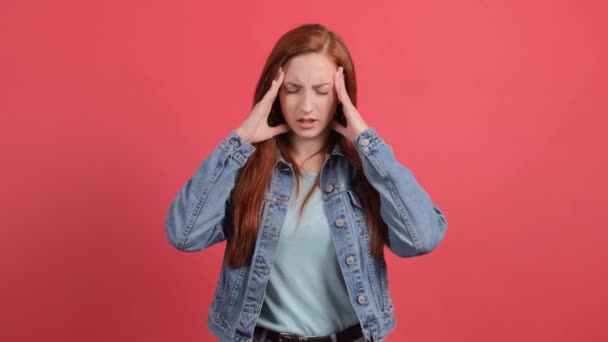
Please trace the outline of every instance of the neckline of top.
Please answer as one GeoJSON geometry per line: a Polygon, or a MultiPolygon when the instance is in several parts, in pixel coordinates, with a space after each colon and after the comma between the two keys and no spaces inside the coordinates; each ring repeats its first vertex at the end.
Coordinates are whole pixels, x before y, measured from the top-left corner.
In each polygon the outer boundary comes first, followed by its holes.
{"type": "Polygon", "coordinates": [[[314,177],[318,176],[318,172],[313,172],[301,171],[301,172],[305,177],[312,178],[316,178],[314,177]]]}

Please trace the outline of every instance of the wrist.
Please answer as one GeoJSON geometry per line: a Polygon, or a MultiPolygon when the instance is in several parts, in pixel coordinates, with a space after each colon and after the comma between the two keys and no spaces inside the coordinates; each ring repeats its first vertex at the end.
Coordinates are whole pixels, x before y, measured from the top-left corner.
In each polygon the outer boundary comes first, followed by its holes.
{"type": "Polygon", "coordinates": [[[239,129],[241,128],[238,128],[234,130],[234,133],[241,137],[241,139],[245,140],[247,143],[251,144],[251,140],[239,129]]]}

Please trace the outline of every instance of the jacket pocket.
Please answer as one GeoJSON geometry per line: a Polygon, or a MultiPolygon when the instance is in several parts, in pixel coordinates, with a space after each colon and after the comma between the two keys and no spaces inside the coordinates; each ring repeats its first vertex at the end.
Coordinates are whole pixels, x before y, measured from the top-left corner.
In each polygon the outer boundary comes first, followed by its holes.
{"type": "Polygon", "coordinates": [[[358,194],[354,193],[356,192],[352,190],[346,190],[351,200],[352,204],[360,210],[363,210],[363,208],[360,200],[358,194]]]}
{"type": "Polygon", "coordinates": [[[350,208],[353,218],[354,216],[356,226],[360,235],[366,239],[367,243],[369,239],[367,228],[366,219],[366,214],[362,205],[358,194],[352,190],[346,190],[350,201],[350,208]]]}
{"type": "Polygon", "coordinates": [[[245,275],[249,267],[231,268],[223,265],[221,272],[213,302],[211,308],[215,322],[227,330],[231,324],[234,324],[234,313],[232,312],[238,295],[243,285],[242,283],[245,275]]]}

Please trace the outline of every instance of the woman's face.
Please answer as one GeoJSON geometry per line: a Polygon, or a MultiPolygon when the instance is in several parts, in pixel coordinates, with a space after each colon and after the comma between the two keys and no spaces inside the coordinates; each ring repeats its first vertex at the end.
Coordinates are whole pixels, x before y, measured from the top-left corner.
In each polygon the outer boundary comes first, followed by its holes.
{"type": "Polygon", "coordinates": [[[292,57],[283,68],[285,75],[279,94],[282,113],[293,134],[301,138],[306,138],[310,139],[322,137],[326,130],[331,129],[330,124],[333,118],[337,103],[337,96],[334,89],[333,78],[338,66],[323,54],[315,53],[309,53],[292,57]]]}

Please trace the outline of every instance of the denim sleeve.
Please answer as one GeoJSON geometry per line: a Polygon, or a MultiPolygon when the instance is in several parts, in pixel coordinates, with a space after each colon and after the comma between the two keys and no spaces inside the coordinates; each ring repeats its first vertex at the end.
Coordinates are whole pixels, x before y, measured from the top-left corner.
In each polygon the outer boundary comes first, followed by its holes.
{"type": "Polygon", "coordinates": [[[233,131],[210,153],[210,154],[200,165],[192,176],[179,191],[168,210],[166,218],[166,234],[169,241],[176,249],[186,252],[192,252],[199,251],[216,243],[223,241],[226,237],[224,224],[228,221],[225,217],[227,212],[227,206],[238,175],[247,160],[256,149],[233,131]]]}
{"type": "Polygon", "coordinates": [[[381,204],[381,217],[388,227],[388,240],[389,249],[395,254],[401,257],[410,257],[428,253],[435,249],[444,236],[447,228],[447,221],[442,211],[434,204],[429,196],[415,178],[411,170],[398,162],[395,158],[391,147],[383,141],[374,128],[368,128],[356,137],[353,142],[362,161],[363,171],[370,184],[379,192],[381,204]]]}

